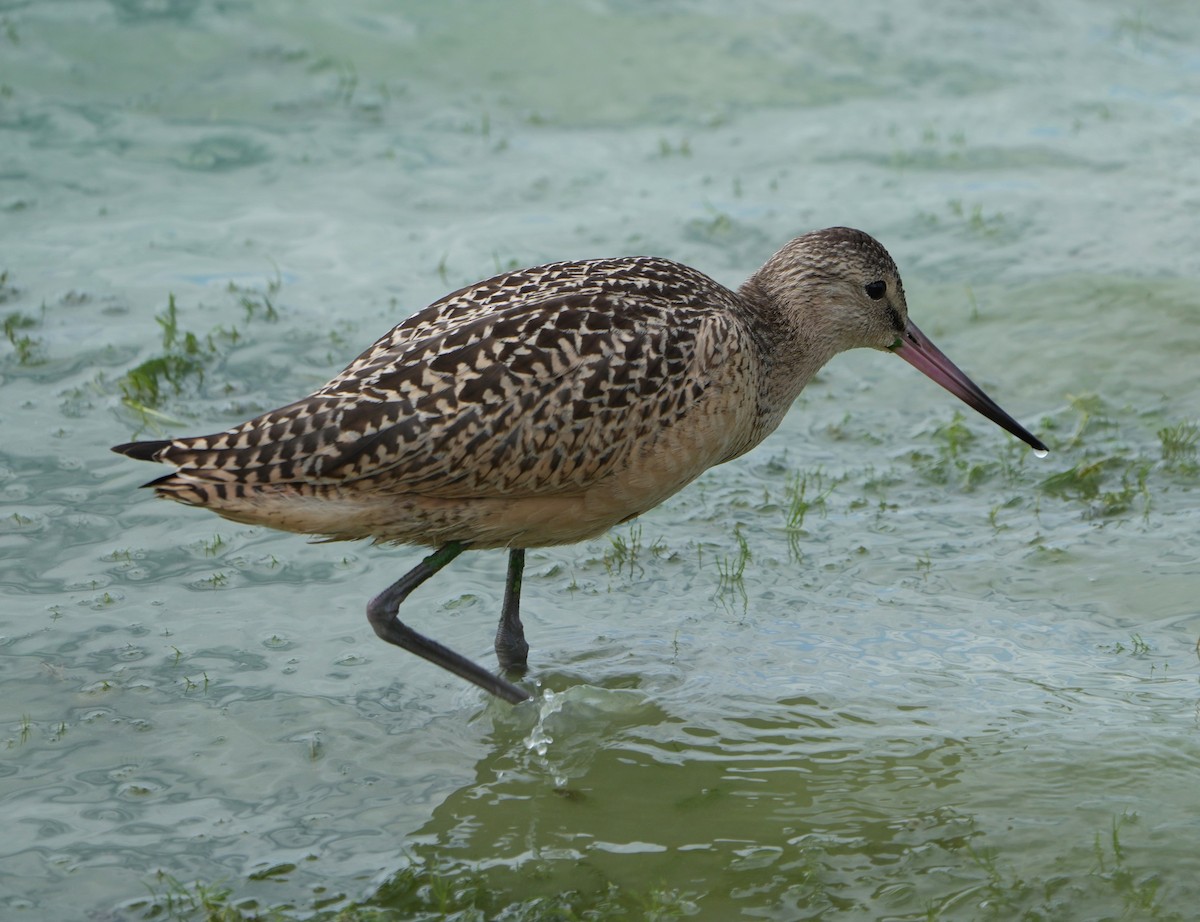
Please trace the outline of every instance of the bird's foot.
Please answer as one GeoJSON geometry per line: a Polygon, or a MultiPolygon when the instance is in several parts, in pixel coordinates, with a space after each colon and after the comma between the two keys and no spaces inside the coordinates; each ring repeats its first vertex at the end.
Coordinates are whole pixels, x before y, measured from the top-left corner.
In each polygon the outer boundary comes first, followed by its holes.
{"type": "Polygon", "coordinates": [[[495,641],[495,652],[502,671],[520,676],[526,673],[529,646],[524,637],[523,632],[519,633],[506,632],[503,625],[497,633],[495,641]]]}

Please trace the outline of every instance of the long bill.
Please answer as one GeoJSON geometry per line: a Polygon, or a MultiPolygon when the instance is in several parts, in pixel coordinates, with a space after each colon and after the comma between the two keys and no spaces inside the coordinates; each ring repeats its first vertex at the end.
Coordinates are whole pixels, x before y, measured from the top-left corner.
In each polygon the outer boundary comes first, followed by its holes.
{"type": "Polygon", "coordinates": [[[910,320],[904,331],[891,348],[893,352],[981,414],[1028,444],[1040,455],[1048,452],[1046,446],[1017,422],[998,405],[924,335],[910,320]]]}

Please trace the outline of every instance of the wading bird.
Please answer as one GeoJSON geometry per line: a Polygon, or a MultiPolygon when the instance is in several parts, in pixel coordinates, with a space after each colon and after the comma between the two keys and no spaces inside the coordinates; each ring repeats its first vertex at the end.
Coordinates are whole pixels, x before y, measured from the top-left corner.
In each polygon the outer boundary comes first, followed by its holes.
{"type": "Polygon", "coordinates": [[[522,669],[529,653],[518,609],[526,548],[582,542],[653,508],[714,466],[746,453],[774,430],[804,386],[837,353],[860,346],[893,352],[1041,454],[1046,447],[1008,415],[926,338],[909,318],[898,268],[880,243],[862,231],[836,226],[792,239],[734,292],[688,266],[662,258],[634,257],[561,262],[508,272],[451,293],[397,325],[315,393],[218,434],[122,444],[112,450],[133,458],[172,464],[177,470],[148,484],[161,497],[208,509],[228,519],[331,539],[431,546],[434,552],[367,604],[368,619],[380,638],[417,654],[513,704],[531,698],[529,692],[410,628],[397,618],[400,603],[466,549],[507,548],[509,563],[495,650],[504,670],[522,669]]]}

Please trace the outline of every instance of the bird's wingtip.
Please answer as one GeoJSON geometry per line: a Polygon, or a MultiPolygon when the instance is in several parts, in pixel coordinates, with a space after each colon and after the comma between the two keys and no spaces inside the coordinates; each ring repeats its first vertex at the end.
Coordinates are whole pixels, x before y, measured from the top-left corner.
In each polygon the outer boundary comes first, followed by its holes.
{"type": "Polygon", "coordinates": [[[152,440],[124,443],[111,447],[112,451],[137,460],[154,461],[160,460],[158,456],[161,451],[171,444],[169,440],[152,440]]]}

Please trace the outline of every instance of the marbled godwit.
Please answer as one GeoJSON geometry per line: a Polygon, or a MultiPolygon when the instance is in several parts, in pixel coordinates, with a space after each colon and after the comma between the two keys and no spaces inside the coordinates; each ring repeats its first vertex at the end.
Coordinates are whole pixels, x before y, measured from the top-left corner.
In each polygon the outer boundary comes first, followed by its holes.
{"type": "Polygon", "coordinates": [[[123,444],[113,450],[134,458],[174,464],[179,469],[149,484],[159,496],[210,509],[228,519],[323,537],[430,546],[436,550],[367,605],[375,633],[515,704],[530,693],[404,625],[397,609],[414,589],[467,549],[508,548],[509,566],[495,648],[502,668],[523,668],[528,650],[518,609],[526,548],[580,542],[653,508],[714,465],[737,458],[774,431],[799,392],[832,356],[853,347],[870,347],[895,353],[1042,454],[1046,447],[991,400],[910,322],[898,269],[884,248],[868,234],[848,228],[828,228],[791,240],[735,292],[691,268],[662,258],[640,257],[561,262],[504,273],[448,295],[393,328],[322,388],[301,400],[215,435],[123,444]]]}

